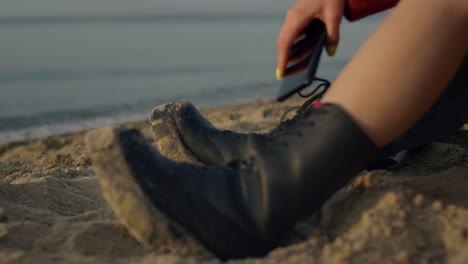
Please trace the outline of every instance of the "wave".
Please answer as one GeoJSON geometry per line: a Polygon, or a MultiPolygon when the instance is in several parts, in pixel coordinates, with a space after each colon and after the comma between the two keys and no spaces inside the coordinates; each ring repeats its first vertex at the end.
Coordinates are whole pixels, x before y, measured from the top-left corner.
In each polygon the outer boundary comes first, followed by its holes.
{"type": "Polygon", "coordinates": [[[186,98],[191,98],[192,102],[199,107],[204,107],[218,105],[221,103],[236,103],[248,101],[258,98],[271,98],[276,82],[257,82],[243,85],[227,86],[217,87],[208,91],[197,92],[196,96],[193,94],[177,95],[166,98],[150,98],[131,104],[100,106],[92,108],[55,111],[43,113],[36,113],[29,115],[9,117],[0,117],[0,144],[28,139],[40,138],[48,136],[85,130],[112,124],[119,123],[143,120],[148,117],[150,110],[156,106],[169,101],[178,100],[186,100],[186,98]],[[246,96],[248,90],[250,92],[249,96],[246,96]],[[251,90],[256,90],[253,95],[251,90]]]}
{"type": "Polygon", "coordinates": [[[112,124],[143,120],[147,117],[147,113],[130,113],[117,116],[111,116],[97,117],[90,119],[82,120],[71,123],[72,122],[48,124],[38,124],[34,126],[30,126],[14,130],[0,131],[0,144],[4,144],[10,142],[19,141],[29,139],[41,138],[53,135],[79,131],[103,126],[112,124]]]}

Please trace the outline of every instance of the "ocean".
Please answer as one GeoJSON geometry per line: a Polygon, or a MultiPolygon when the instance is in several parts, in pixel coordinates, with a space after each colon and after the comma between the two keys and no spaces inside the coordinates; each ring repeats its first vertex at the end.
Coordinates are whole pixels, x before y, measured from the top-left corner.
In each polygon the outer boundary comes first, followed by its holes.
{"type": "MultiPolygon", "coordinates": [[[[275,78],[276,51],[275,42],[283,21],[283,13],[250,14],[246,13],[212,14],[184,13],[180,14],[151,15],[29,16],[0,17],[0,143],[8,142],[86,129],[116,123],[145,119],[154,106],[173,100],[189,100],[199,107],[236,103],[262,98],[274,98],[280,84],[275,78]]],[[[342,27],[341,42],[336,56],[332,58],[323,55],[317,76],[333,80],[365,39],[386,14],[382,14],[354,23],[343,22],[342,27]]]]}

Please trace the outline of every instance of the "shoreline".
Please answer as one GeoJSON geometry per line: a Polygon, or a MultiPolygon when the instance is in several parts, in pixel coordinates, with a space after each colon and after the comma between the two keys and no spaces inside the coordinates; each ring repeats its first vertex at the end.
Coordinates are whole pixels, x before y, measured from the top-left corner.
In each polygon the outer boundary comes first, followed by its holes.
{"type": "MultiPolygon", "coordinates": [[[[57,136],[84,131],[90,130],[109,125],[143,122],[148,119],[151,110],[144,112],[137,112],[126,115],[122,115],[113,117],[107,116],[101,116],[93,119],[81,120],[76,122],[63,124],[64,123],[58,123],[28,127],[12,130],[0,131],[0,146],[12,143],[40,139],[52,136],[57,136]],[[43,132],[30,132],[34,130],[39,130],[43,132]]],[[[251,98],[237,99],[231,102],[220,104],[208,103],[197,105],[197,108],[204,109],[215,109],[232,106],[233,105],[247,105],[257,101],[263,101],[276,102],[272,97],[259,98],[255,97],[256,98],[251,98]]],[[[292,97],[291,101],[298,100],[292,97]]]]}
{"type": "MultiPolygon", "coordinates": [[[[292,240],[284,241],[284,246],[273,251],[263,258],[242,260],[234,263],[351,263],[466,263],[468,259],[468,182],[468,125],[464,129],[409,154],[404,164],[390,170],[365,171],[356,176],[349,184],[338,192],[317,212],[297,224],[295,230],[305,237],[305,241],[292,240]]],[[[179,230],[171,237],[162,240],[160,246],[150,250],[137,243],[113,214],[103,197],[90,160],[86,152],[82,138],[88,130],[0,144],[0,263],[137,263],[220,263],[208,253],[187,233],[179,230]]],[[[232,104],[202,108],[201,112],[218,128],[247,132],[263,133],[272,129],[278,124],[280,116],[291,106],[300,105],[303,99],[295,98],[280,104],[270,100],[259,100],[238,104],[232,104]]],[[[145,120],[123,123],[141,130],[148,140],[154,143],[149,122],[145,120]]],[[[169,153],[170,149],[161,149],[162,153],[169,153]]]]}

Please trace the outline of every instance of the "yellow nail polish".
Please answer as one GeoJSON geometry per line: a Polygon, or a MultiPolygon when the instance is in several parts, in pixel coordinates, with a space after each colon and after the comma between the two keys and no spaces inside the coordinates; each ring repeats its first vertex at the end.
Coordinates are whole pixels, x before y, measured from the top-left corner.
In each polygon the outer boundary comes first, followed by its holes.
{"type": "Polygon", "coordinates": [[[279,68],[276,68],[276,76],[277,80],[281,80],[282,78],[282,74],[279,68]]]}
{"type": "Polygon", "coordinates": [[[332,57],[333,56],[335,55],[337,48],[337,46],[327,46],[326,49],[328,55],[332,57]]]}

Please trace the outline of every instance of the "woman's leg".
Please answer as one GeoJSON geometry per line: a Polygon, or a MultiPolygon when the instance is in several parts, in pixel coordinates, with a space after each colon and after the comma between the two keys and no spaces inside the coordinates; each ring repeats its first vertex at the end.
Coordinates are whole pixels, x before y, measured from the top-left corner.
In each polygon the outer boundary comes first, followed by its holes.
{"type": "Polygon", "coordinates": [[[468,50],[468,1],[412,0],[403,0],[362,47],[340,75],[323,99],[323,103],[334,103],[343,107],[364,130],[377,146],[382,147],[394,140],[410,128],[423,116],[442,93],[459,66],[468,50]]]}

